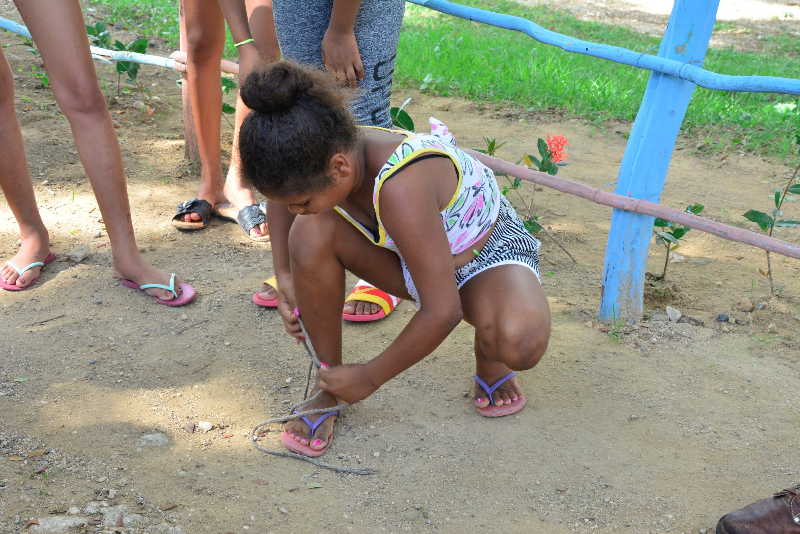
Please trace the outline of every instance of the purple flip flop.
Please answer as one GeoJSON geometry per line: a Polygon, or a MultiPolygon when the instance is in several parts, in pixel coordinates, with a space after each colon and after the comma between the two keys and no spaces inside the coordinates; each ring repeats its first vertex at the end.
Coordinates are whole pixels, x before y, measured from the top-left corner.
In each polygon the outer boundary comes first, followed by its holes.
{"type": "Polygon", "coordinates": [[[196,295],[194,288],[190,285],[182,282],[179,287],[180,295],[175,289],[175,274],[171,273],[169,285],[157,284],[153,283],[138,285],[134,282],[126,279],[121,280],[121,284],[129,288],[140,290],[145,290],[151,288],[155,288],[164,289],[171,292],[175,298],[171,299],[162,299],[154,296],[153,298],[160,304],[171,307],[177,307],[185,305],[193,301],[196,295]]]}
{"type": "Polygon", "coordinates": [[[490,386],[478,376],[474,376],[474,379],[480,388],[486,392],[490,402],[488,406],[481,408],[476,406],[476,411],[481,415],[485,417],[500,417],[516,413],[523,409],[527,401],[526,395],[520,395],[517,400],[509,404],[501,406],[496,406],[493,394],[502,384],[518,374],[515,372],[511,372],[498,380],[490,386]]]}
{"type": "MultiPolygon", "coordinates": [[[[281,441],[284,446],[291,451],[300,454],[311,457],[318,457],[325,453],[330,446],[333,440],[334,434],[332,433],[325,447],[321,449],[314,449],[295,440],[290,433],[283,431],[281,434],[281,441]]],[[[311,431],[309,436],[313,439],[317,430],[325,420],[332,416],[338,416],[338,411],[330,411],[322,414],[317,420],[313,422],[306,416],[301,416],[301,418],[309,427],[311,431]]]]}

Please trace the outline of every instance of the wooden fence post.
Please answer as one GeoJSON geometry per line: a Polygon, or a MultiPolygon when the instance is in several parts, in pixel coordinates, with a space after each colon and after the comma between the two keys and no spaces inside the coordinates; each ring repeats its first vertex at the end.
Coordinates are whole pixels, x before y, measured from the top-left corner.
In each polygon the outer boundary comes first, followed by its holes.
{"type": "MultiPolygon", "coordinates": [[[[695,84],[667,74],[652,72],[638,113],[633,126],[618,175],[616,193],[653,202],[659,201],[677,136],[694,89],[695,84]]],[[[638,321],[643,313],[644,280],[649,244],[652,237],[653,217],[614,209],[607,245],[599,318],[604,321],[615,320],[638,321]]],[[[696,65],[702,65],[716,18],[719,0],[676,0],[659,51],[659,56],[696,65]]]]}
{"type": "MultiPolygon", "coordinates": [[[[193,166],[199,165],[199,154],[190,100],[189,101],[188,90],[187,71],[183,70],[181,81],[182,113],[184,128],[185,151],[184,155],[186,161],[193,166]]],[[[180,31],[180,51],[186,53],[187,49],[187,36],[185,18],[185,11],[184,0],[180,0],[179,7],[180,31]]]]}

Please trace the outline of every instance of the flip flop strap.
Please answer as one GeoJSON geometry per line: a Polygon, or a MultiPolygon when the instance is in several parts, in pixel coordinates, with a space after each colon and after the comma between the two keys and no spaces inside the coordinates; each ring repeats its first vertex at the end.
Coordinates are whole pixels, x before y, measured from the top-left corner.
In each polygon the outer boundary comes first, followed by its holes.
{"type": "Polygon", "coordinates": [[[41,261],[34,262],[25,267],[21,269],[16,266],[15,264],[10,261],[7,261],[6,264],[13,268],[20,277],[26,272],[31,269],[37,267],[44,267],[45,263],[41,261]]]}
{"type": "Polygon", "coordinates": [[[246,233],[249,234],[251,230],[257,226],[266,222],[266,218],[264,213],[261,209],[259,204],[252,204],[242,208],[237,215],[237,221],[246,233]]]}
{"type": "Polygon", "coordinates": [[[310,437],[314,438],[316,431],[319,427],[325,420],[334,415],[338,415],[338,411],[331,411],[323,414],[315,421],[312,422],[307,416],[301,416],[301,419],[309,426],[310,430],[310,437]]]}
{"type": "Polygon", "coordinates": [[[357,285],[345,300],[345,302],[356,301],[360,301],[373,303],[379,305],[383,311],[386,316],[397,306],[393,296],[378,288],[373,286],[359,286],[357,285]]]}
{"type": "Polygon", "coordinates": [[[273,275],[263,281],[262,283],[268,285],[277,290],[278,288],[277,279],[275,275],[273,275]]]}
{"type": "Polygon", "coordinates": [[[495,405],[493,394],[501,385],[510,379],[517,375],[517,373],[513,371],[498,380],[490,386],[483,380],[479,376],[475,375],[474,379],[479,386],[486,392],[489,398],[491,405],[495,405]]]}
{"type": "Polygon", "coordinates": [[[171,292],[175,298],[178,298],[178,294],[175,290],[175,273],[171,273],[169,286],[161,284],[152,283],[140,285],[138,289],[143,290],[153,288],[165,289],[171,292]]]}
{"type": "Polygon", "coordinates": [[[206,222],[211,218],[212,207],[210,203],[201,199],[193,199],[177,203],[177,211],[172,220],[174,220],[184,215],[194,213],[200,216],[201,220],[200,222],[206,222]]]}

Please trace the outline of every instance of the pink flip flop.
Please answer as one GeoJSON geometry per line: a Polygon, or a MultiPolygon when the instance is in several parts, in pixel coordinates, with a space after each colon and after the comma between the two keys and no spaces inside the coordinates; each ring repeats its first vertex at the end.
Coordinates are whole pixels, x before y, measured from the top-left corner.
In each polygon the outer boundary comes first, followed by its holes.
{"type": "Polygon", "coordinates": [[[490,403],[489,405],[483,408],[476,407],[476,411],[482,416],[487,417],[500,417],[510,415],[518,412],[523,409],[527,401],[526,395],[520,395],[517,400],[509,404],[501,406],[497,406],[493,397],[494,392],[505,382],[517,375],[515,372],[511,372],[498,380],[490,386],[478,376],[474,377],[475,383],[487,393],[490,403]]]}
{"type": "MultiPolygon", "coordinates": [[[[261,297],[259,292],[257,292],[252,295],[252,302],[257,305],[262,307],[271,308],[278,308],[278,297],[269,299],[261,297]]],[[[263,283],[272,287],[277,290],[277,280],[275,276],[268,277],[263,283]]]]}
{"type": "MultiPolygon", "coordinates": [[[[330,446],[333,440],[334,434],[332,433],[325,447],[321,449],[314,449],[295,440],[290,433],[283,431],[281,434],[281,443],[289,450],[296,453],[311,457],[316,457],[320,456],[326,452],[330,446]]],[[[311,431],[310,436],[313,440],[316,431],[323,422],[330,417],[338,415],[338,411],[331,411],[325,413],[314,422],[305,416],[300,417],[309,427],[311,431]]]]}
{"type": "MultiPolygon", "coordinates": [[[[44,260],[45,261],[34,262],[21,269],[11,262],[7,260],[6,264],[13,268],[18,274],[20,276],[31,269],[38,267],[42,267],[42,268],[51,263],[56,259],[56,255],[54,253],[50,252],[44,260]]],[[[0,279],[0,287],[8,291],[20,291],[28,289],[34,286],[40,277],[35,277],[27,286],[21,287],[16,285],[16,283],[12,284],[0,279]]]]}
{"type": "Polygon", "coordinates": [[[134,282],[126,279],[121,280],[121,284],[129,288],[140,290],[145,290],[151,288],[156,288],[168,290],[176,297],[172,299],[162,299],[154,296],[153,298],[160,304],[171,307],[177,307],[185,305],[193,301],[196,295],[194,288],[190,285],[182,282],[179,287],[181,292],[180,296],[175,289],[175,274],[171,272],[170,285],[157,284],[153,283],[138,285],[134,282]]]}

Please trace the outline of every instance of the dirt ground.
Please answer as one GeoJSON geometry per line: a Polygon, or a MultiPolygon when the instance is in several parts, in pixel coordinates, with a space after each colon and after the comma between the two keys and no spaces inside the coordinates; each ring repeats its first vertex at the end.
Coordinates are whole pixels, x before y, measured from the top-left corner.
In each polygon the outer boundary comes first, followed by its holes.
{"type": "MultiPolygon", "coordinates": [[[[645,320],[633,326],[595,323],[610,210],[548,190],[525,190],[546,228],[576,257],[576,265],[547,236],[543,237],[543,279],[553,313],[553,341],[541,364],[521,378],[531,402],[522,413],[500,420],[481,419],[470,406],[472,332],[462,324],[434,354],[344,414],[326,460],[344,465],[373,467],[373,476],[340,475],[297,461],[263,456],[246,438],[255,424],[282,413],[302,396],[308,358],[283,332],[276,313],[254,308],[248,297],[271,267],[270,248],[248,242],[237,226],[216,221],[204,232],[180,234],[169,223],[176,202],[193,197],[198,178],[185,167],[176,74],[145,66],[140,74],[141,90],[112,99],[111,108],[123,148],[139,244],[155,264],[178,272],[201,293],[192,306],[172,310],[119,286],[112,273],[105,233],[63,117],[29,70],[30,53],[15,36],[0,33],[0,42],[17,75],[17,103],[40,207],[61,259],[48,268],[34,291],[0,294],[0,532],[66,532],[70,524],[86,532],[167,533],[322,532],[709,533],[720,515],[800,480],[797,395],[800,385],[800,262],[773,256],[779,296],[767,299],[763,253],[692,230],[668,274],[674,285],[650,296],[645,320]],[[669,322],[664,311],[668,304],[697,321],[669,322]],[[202,420],[215,425],[209,432],[188,430],[202,420]]],[[[508,142],[499,155],[513,161],[531,151],[537,137],[555,133],[568,136],[568,163],[562,176],[611,190],[630,125],[594,128],[580,122],[398,91],[395,101],[413,97],[409,110],[419,122],[430,114],[446,122],[465,147],[481,147],[484,135],[508,142]]],[[[709,218],[740,225],[747,208],[769,209],[771,191],[788,177],[790,168],[749,155],[705,156],[692,140],[683,139],[675,154],[662,202],[676,208],[701,201],[709,218]]],[[[347,362],[371,358],[401,330],[415,310],[404,302],[391,317],[375,325],[344,325],[347,362]]],[[[4,201],[0,199],[0,258],[11,257],[17,246],[17,227],[4,201]]],[[[99,67],[107,94],[115,93],[112,68],[99,67]]],[[[663,263],[662,249],[653,245],[650,267],[656,273],[663,263]]],[[[800,243],[799,231],[781,230],[778,236],[800,243]]],[[[277,445],[271,432],[261,444],[277,445]]],[[[17,18],[6,6],[0,15],[17,18]]]]}

